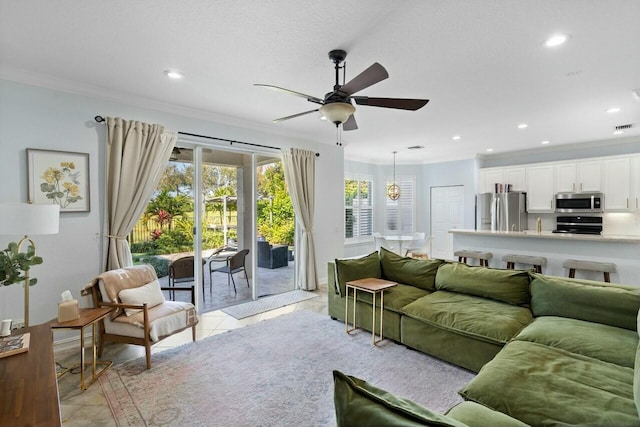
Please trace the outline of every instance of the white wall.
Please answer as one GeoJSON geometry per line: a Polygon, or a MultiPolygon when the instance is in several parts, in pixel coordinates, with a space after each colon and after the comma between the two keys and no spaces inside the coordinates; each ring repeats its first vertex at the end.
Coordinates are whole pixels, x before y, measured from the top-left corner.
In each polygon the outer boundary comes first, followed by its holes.
{"type": "MultiPolygon", "coordinates": [[[[61,213],[60,234],[48,236],[34,236],[38,252],[44,259],[44,264],[32,268],[32,276],[38,278],[38,284],[31,289],[31,324],[38,324],[57,316],[57,302],[62,291],[69,288],[76,298],[82,286],[100,272],[101,258],[101,239],[104,181],[104,125],[95,123],[93,119],[95,115],[110,116],[161,124],[172,130],[232,139],[284,148],[293,147],[309,149],[321,154],[316,160],[316,191],[315,238],[318,270],[321,282],[326,282],[326,261],[343,255],[343,151],[329,140],[327,144],[299,140],[261,131],[176,115],[94,97],[88,97],[4,80],[0,80],[0,202],[27,202],[26,148],[48,149],[89,153],[90,163],[91,211],[87,213],[61,213]]],[[[0,288],[0,318],[22,319],[22,286],[16,285],[0,288]]],[[[20,236],[0,236],[0,248],[5,248],[8,242],[17,240],[20,236]]],[[[81,298],[81,306],[89,305],[88,300],[81,298]]]]}

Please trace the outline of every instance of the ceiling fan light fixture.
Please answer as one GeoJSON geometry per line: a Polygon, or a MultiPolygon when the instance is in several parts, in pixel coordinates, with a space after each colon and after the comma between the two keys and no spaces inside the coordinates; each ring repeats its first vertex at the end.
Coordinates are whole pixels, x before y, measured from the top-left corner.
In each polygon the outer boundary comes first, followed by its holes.
{"type": "Polygon", "coordinates": [[[343,102],[335,102],[322,105],[319,110],[322,115],[327,120],[337,125],[346,122],[349,118],[355,111],[355,108],[352,104],[343,102]]]}

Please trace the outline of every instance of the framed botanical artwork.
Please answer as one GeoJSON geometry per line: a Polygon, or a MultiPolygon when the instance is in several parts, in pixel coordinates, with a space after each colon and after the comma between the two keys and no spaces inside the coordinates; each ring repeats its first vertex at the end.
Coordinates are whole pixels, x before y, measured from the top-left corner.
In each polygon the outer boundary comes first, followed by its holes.
{"type": "Polygon", "coordinates": [[[27,149],[28,191],[28,199],[30,203],[48,204],[55,203],[60,205],[60,212],[90,212],[89,163],[89,153],[83,153],[34,149],[27,149]]]}

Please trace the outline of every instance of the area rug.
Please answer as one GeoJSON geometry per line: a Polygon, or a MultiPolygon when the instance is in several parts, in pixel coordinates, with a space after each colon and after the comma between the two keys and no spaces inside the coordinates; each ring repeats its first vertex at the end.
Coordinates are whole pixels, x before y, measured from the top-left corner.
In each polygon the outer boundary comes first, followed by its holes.
{"type": "Polygon", "coordinates": [[[473,373],[389,341],[384,341],[378,346],[371,346],[371,334],[362,330],[347,336],[343,323],[313,312],[302,310],[169,350],[153,354],[152,370],[146,370],[144,357],[113,367],[99,379],[118,425],[122,427],[159,425],[176,426],[335,426],[332,371],[336,369],[366,380],[379,387],[441,412],[461,401],[456,392],[473,378],[473,373]]]}
{"type": "Polygon", "coordinates": [[[232,316],[237,319],[241,319],[255,315],[278,308],[300,302],[309,299],[317,297],[317,293],[310,292],[302,290],[292,290],[294,291],[285,292],[277,295],[262,297],[254,301],[249,302],[228,307],[222,310],[223,312],[232,316]]]}

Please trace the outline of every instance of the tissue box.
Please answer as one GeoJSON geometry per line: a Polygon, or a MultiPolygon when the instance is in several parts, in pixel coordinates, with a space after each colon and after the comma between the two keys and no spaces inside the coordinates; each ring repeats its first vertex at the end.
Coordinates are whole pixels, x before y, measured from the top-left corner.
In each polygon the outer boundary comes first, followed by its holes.
{"type": "Polygon", "coordinates": [[[70,301],[65,301],[58,304],[58,321],[60,323],[78,319],[79,315],[78,300],[72,300],[70,301]]]}

